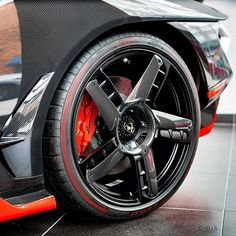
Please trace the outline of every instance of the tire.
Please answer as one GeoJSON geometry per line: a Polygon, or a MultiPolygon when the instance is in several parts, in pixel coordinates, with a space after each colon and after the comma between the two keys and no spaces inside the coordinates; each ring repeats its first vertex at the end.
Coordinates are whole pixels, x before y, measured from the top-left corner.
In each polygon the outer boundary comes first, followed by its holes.
{"type": "Polygon", "coordinates": [[[177,190],[188,173],[195,154],[198,142],[200,115],[198,95],[194,81],[188,68],[176,51],[157,37],[142,32],[132,32],[114,35],[94,44],[75,61],[57,88],[49,109],[44,129],[43,146],[45,173],[57,199],[66,205],[78,210],[82,209],[96,216],[108,219],[130,219],[144,215],[163,205],[177,190]]]}

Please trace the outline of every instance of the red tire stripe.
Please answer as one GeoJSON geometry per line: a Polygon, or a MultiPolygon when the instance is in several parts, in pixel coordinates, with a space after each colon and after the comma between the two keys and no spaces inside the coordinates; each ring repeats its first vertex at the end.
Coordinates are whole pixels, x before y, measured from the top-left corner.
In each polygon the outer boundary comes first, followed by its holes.
{"type": "Polygon", "coordinates": [[[66,99],[65,106],[62,117],[61,134],[61,138],[62,152],[65,165],[67,172],[72,183],[75,188],[84,200],[89,203],[92,207],[103,213],[107,213],[107,209],[101,206],[94,201],[86,194],[78,183],[76,179],[76,177],[71,167],[70,162],[68,157],[67,148],[66,131],[67,133],[67,118],[70,106],[75,93],[76,93],[77,88],[80,81],[86,73],[87,72],[90,65],[89,64],[85,64],[79,73],[74,81],[68,94],[66,99]]]}

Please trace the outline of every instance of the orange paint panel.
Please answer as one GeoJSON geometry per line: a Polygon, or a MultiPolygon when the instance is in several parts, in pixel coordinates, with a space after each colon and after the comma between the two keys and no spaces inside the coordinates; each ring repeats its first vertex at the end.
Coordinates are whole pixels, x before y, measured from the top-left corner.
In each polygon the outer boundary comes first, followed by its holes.
{"type": "Polygon", "coordinates": [[[227,81],[223,81],[223,82],[216,86],[212,89],[208,91],[208,95],[207,93],[209,99],[212,99],[214,97],[224,89],[226,85],[227,81]]]}
{"type": "Polygon", "coordinates": [[[213,130],[214,126],[217,116],[216,112],[214,116],[214,117],[211,123],[205,127],[201,128],[200,131],[199,137],[202,137],[208,134],[213,130]]]}
{"type": "Polygon", "coordinates": [[[29,203],[25,204],[13,205],[4,200],[5,199],[0,199],[0,222],[2,222],[19,218],[29,215],[36,214],[42,212],[51,210],[56,209],[56,201],[54,197],[55,196],[50,196],[45,198],[29,203]]]}

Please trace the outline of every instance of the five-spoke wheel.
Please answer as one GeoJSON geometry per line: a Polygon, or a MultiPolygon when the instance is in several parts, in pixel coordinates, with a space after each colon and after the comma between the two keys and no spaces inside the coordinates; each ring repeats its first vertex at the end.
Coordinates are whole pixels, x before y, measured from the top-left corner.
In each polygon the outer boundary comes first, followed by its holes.
{"type": "Polygon", "coordinates": [[[63,189],[62,197],[75,207],[79,204],[94,214],[108,218],[125,218],[134,217],[145,214],[163,204],[178,189],[189,169],[197,146],[199,127],[199,106],[198,97],[194,81],[188,69],[183,61],[173,49],[156,37],[141,33],[127,33],[105,39],[84,53],[71,69],[61,83],[55,95],[49,112],[49,116],[61,114],[58,119],[48,119],[51,129],[55,129],[55,134],[49,136],[46,123],[45,145],[52,145],[53,152],[46,151],[47,173],[52,174],[51,183],[58,189],[63,189]],[[58,143],[51,141],[57,139],[58,143]]]}

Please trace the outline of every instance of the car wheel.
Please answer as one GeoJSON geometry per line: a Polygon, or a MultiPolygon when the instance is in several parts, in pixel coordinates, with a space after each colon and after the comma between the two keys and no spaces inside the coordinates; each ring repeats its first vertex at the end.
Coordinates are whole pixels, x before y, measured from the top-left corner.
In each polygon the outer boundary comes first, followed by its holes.
{"type": "Polygon", "coordinates": [[[195,84],[190,72],[184,62],[174,49],[158,38],[148,34],[137,32],[131,32],[111,36],[96,43],[81,55],[68,70],[56,91],[50,107],[44,129],[43,146],[45,171],[57,197],[76,209],[82,208],[94,215],[109,219],[124,219],[133,218],[147,214],[163,204],[173,195],[182,183],[190,168],[197,147],[199,131],[199,102],[195,84]]]}

